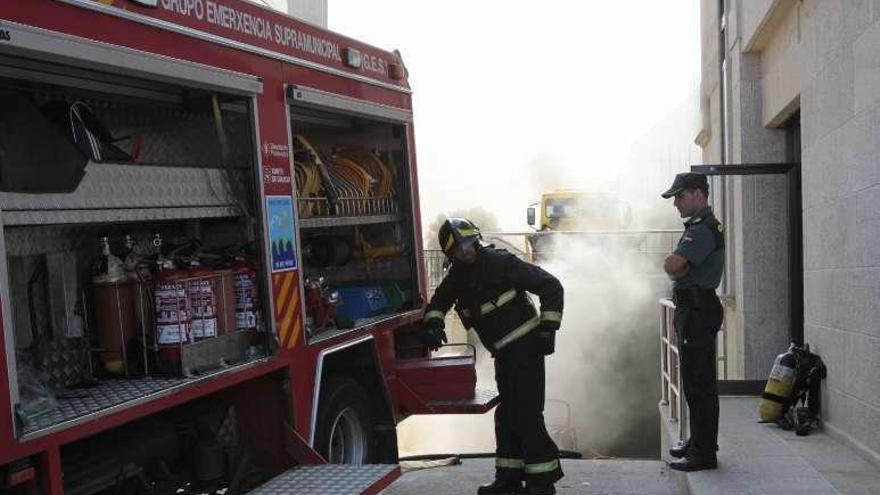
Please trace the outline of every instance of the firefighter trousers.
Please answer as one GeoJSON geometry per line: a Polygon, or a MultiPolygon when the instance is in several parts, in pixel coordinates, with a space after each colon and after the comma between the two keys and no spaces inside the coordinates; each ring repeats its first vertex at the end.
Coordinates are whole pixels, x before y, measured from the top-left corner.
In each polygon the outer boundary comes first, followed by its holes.
{"type": "Polygon", "coordinates": [[[513,482],[520,481],[542,485],[551,485],[563,477],[557,447],[547,432],[543,415],[545,395],[545,367],[544,356],[536,342],[531,342],[533,335],[528,335],[511,345],[496,357],[495,364],[496,380],[501,400],[495,412],[496,456],[496,479],[513,482]]]}
{"type": "Polygon", "coordinates": [[[704,459],[714,458],[716,454],[719,417],[719,406],[716,352],[716,336],[723,319],[723,309],[717,297],[713,293],[700,296],[698,300],[678,302],[674,314],[674,324],[678,337],[681,366],[682,386],[689,409],[689,423],[691,443],[688,456],[704,459]]]}

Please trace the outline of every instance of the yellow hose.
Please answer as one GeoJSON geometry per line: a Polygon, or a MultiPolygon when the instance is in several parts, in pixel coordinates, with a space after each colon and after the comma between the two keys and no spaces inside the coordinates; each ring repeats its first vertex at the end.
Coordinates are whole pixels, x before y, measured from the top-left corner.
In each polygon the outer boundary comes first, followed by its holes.
{"type": "MultiPolygon", "coordinates": [[[[352,215],[360,215],[381,212],[389,206],[374,200],[390,198],[394,193],[394,176],[390,168],[366,147],[352,146],[343,149],[324,162],[314,146],[302,135],[294,134],[294,153],[299,152],[300,158],[304,151],[308,158],[294,161],[297,193],[300,199],[327,197],[328,202],[339,206],[337,214],[352,215]]],[[[322,215],[323,208],[316,201],[299,201],[302,216],[322,215]]]]}
{"type": "Polygon", "coordinates": [[[350,147],[338,153],[338,156],[352,160],[368,171],[376,180],[378,184],[374,189],[375,196],[382,197],[387,197],[393,193],[393,176],[389,168],[374,154],[366,148],[362,147],[350,147]]]}

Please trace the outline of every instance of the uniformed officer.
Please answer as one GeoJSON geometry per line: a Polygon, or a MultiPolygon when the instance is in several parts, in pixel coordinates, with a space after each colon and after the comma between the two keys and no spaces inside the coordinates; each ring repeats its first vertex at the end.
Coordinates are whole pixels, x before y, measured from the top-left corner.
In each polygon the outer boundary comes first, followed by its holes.
{"type": "Polygon", "coordinates": [[[543,416],[545,380],[544,356],[554,352],[555,333],[561,323],[563,304],[563,287],[557,279],[541,268],[521,260],[507,251],[482,244],[478,228],[466,218],[451,218],[444,223],[439,232],[440,246],[453,265],[436,290],[425,312],[426,342],[433,350],[445,342],[444,319],[446,313],[453,305],[465,327],[475,329],[482,343],[493,354],[500,401],[495,413],[496,453],[496,474],[494,483],[478,488],[479,495],[521,494],[540,495],[555,493],[554,483],[563,476],[558,456],[558,449],[546,430],[543,416]],[[537,295],[540,300],[540,314],[534,307],[526,292],[537,295]]]}
{"type": "Polygon", "coordinates": [[[671,188],[661,195],[665,198],[675,197],[674,204],[682,218],[687,218],[684,224],[685,230],[674,252],[665,258],[664,269],[672,281],[675,306],[674,325],[678,338],[682,383],[690,414],[690,439],[670,449],[670,454],[680,459],[669,464],[671,468],[683,471],[692,471],[717,468],[716,460],[719,408],[716,361],[716,335],[723,320],[723,308],[715,292],[720,282],[724,261],[724,244],[723,225],[716,219],[708,202],[708,182],[706,176],[692,173],[683,173],[676,176],[671,188]]]}

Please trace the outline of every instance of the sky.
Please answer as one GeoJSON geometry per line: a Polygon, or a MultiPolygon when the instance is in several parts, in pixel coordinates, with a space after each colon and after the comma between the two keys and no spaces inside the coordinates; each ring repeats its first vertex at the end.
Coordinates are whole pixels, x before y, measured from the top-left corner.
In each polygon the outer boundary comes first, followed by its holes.
{"type": "Polygon", "coordinates": [[[429,221],[439,213],[480,206],[495,212],[504,228],[524,229],[525,208],[546,188],[579,187],[595,190],[614,190],[622,182],[637,181],[645,160],[633,164],[634,146],[673,112],[681,119],[684,104],[688,127],[660,140],[688,147],[696,134],[699,70],[699,7],[697,2],[644,0],[580,2],[553,0],[539,2],[485,0],[479,1],[414,2],[410,0],[329,0],[329,29],[385,49],[399,49],[408,68],[413,95],[422,217],[429,221]]]}

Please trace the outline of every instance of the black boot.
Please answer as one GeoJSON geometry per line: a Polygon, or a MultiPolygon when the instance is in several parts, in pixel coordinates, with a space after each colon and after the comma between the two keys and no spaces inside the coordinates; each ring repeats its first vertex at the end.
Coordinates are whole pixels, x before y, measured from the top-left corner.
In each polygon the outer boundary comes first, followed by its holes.
{"type": "MultiPolygon", "coordinates": [[[[687,455],[690,448],[691,442],[690,438],[689,440],[677,442],[674,446],[669,449],[670,456],[677,458],[683,458],[687,455]]],[[[718,447],[716,444],[715,450],[718,451],[718,447]]]]}
{"type": "Polygon", "coordinates": [[[524,495],[555,495],[556,491],[553,484],[545,484],[527,483],[525,488],[524,495]]]}
{"type": "Polygon", "coordinates": [[[702,457],[694,456],[686,456],[683,458],[669,463],[669,467],[675,470],[688,472],[695,471],[717,469],[717,459],[713,456],[709,457],[709,456],[702,457]]]}
{"type": "Polygon", "coordinates": [[[522,482],[514,482],[507,480],[500,480],[496,479],[493,483],[486,485],[480,486],[477,491],[478,495],[520,495],[522,492],[522,482]]]}
{"type": "Polygon", "coordinates": [[[674,446],[669,449],[669,453],[671,457],[678,458],[682,458],[686,456],[690,447],[690,440],[677,442],[674,446]]]}

